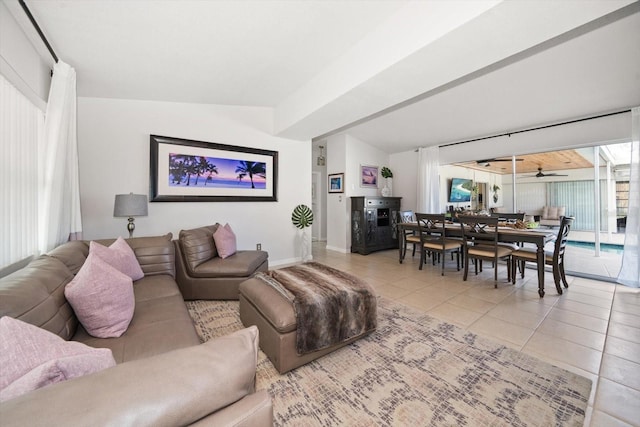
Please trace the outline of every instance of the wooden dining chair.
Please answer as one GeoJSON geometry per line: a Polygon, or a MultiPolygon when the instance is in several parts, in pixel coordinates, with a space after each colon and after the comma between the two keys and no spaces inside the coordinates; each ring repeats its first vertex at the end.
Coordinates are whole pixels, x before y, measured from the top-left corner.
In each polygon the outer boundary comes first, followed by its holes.
{"type": "Polygon", "coordinates": [[[498,271],[498,260],[504,260],[507,264],[507,280],[511,281],[511,273],[512,269],[511,260],[512,249],[498,245],[498,218],[494,218],[485,216],[476,216],[460,215],[458,218],[461,227],[463,239],[464,273],[463,280],[467,280],[470,259],[475,261],[475,273],[477,276],[479,264],[484,260],[493,262],[495,286],[497,289],[498,271]]]}
{"type": "Polygon", "coordinates": [[[446,237],[446,218],[444,214],[426,214],[416,213],[416,218],[419,229],[421,256],[419,268],[421,271],[423,265],[426,261],[427,254],[431,254],[433,258],[433,264],[435,264],[436,255],[442,255],[441,260],[441,275],[444,276],[445,260],[445,253],[450,252],[456,254],[457,270],[460,271],[460,256],[462,245],[460,240],[451,239],[446,237]]]}
{"type": "MultiPolygon", "coordinates": [[[[565,276],[564,261],[565,251],[568,239],[569,232],[574,218],[570,217],[561,217],[559,231],[556,239],[553,251],[545,251],[545,265],[552,266],[554,280],[557,291],[560,296],[563,292],[562,287],[560,283],[561,281],[565,288],[568,288],[568,283],[565,276]]],[[[524,278],[525,272],[525,262],[532,262],[538,264],[536,248],[522,248],[512,252],[512,259],[511,261],[513,274],[511,283],[515,283],[515,270],[516,264],[520,264],[521,278],[524,278]]]]}
{"type": "MultiPolygon", "coordinates": [[[[401,246],[401,250],[399,260],[400,264],[404,260],[406,253],[408,243],[413,245],[412,257],[415,256],[416,250],[416,246],[420,245],[420,237],[413,230],[402,229],[400,236],[401,240],[400,244],[401,246]]],[[[397,223],[410,223],[415,222],[414,215],[413,211],[409,210],[404,211],[397,211],[397,223]]]]}
{"type": "MultiPolygon", "coordinates": [[[[518,221],[524,222],[525,213],[492,213],[491,216],[497,218],[498,218],[499,222],[518,221]]],[[[499,242],[498,245],[506,247],[512,250],[516,250],[523,246],[521,245],[523,244],[513,243],[499,242]]]]}

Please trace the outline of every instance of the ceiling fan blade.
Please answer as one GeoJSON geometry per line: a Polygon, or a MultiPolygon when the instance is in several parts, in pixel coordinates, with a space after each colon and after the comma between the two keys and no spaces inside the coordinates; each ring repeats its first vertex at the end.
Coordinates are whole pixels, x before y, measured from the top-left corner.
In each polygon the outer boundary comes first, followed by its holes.
{"type": "MultiPolygon", "coordinates": [[[[490,159],[479,160],[475,161],[479,164],[482,164],[494,162],[510,162],[513,160],[512,159],[492,158],[490,159]]],[[[514,160],[518,161],[522,161],[525,159],[519,159],[517,158],[514,160]]]]}

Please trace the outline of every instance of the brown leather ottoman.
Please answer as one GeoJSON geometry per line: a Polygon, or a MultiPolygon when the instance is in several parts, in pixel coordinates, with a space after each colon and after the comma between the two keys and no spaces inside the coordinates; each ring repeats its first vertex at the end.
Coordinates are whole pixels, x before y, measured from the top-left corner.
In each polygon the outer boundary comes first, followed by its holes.
{"type": "Polygon", "coordinates": [[[240,284],[239,289],[240,319],[245,326],[256,325],[259,330],[259,346],[269,358],[277,370],[282,374],[314,360],[335,350],[351,343],[369,334],[372,330],[330,347],[301,355],[296,352],[296,318],[293,306],[283,295],[259,279],[251,278],[240,284]]]}

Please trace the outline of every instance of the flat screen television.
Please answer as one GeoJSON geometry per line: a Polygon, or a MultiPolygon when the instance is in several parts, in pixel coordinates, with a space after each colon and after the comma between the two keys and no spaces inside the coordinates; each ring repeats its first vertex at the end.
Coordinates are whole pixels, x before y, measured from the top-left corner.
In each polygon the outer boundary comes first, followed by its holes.
{"type": "Polygon", "coordinates": [[[456,178],[452,178],[451,183],[449,195],[449,203],[467,202],[471,202],[471,197],[473,182],[471,179],[456,178]]]}

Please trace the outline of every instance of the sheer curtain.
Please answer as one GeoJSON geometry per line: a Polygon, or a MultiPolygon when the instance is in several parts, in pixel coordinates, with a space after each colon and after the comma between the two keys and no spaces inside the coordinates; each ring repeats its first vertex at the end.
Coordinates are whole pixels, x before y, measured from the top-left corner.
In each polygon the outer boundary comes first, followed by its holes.
{"type": "Polygon", "coordinates": [[[62,61],[58,61],[54,69],[46,112],[43,144],[40,150],[41,169],[39,179],[42,190],[40,201],[40,218],[39,247],[42,252],[48,251],[62,243],[80,236],[82,230],[79,191],[76,115],[76,74],[74,69],[62,61]]]}
{"type": "Polygon", "coordinates": [[[633,287],[640,287],[640,187],[640,107],[636,107],[632,109],[632,140],[629,191],[629,202],[627,220],[626,224],[624,248],[622,260],[622,266],[618,276],[617,281],[622,284],[633,287]]]}
{"type": "Polygon", "coordinates": [[[440,213],[439,192],[440,187],[439,182],[439,147],[435,146],[433,147],[419,148],[419,157],[417,191],[417,204],[416,211],[422,213],[440,213]]]}
{"type": "Polygon", "coordinates": [[[0,74],[0,213],[0,268],[36,254],[38,250],[38,163],[38,145],[44,126],[44,113],[31,102],[0,74]]]}

